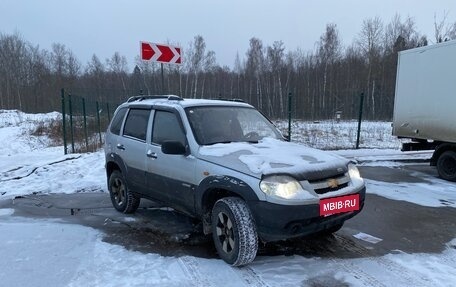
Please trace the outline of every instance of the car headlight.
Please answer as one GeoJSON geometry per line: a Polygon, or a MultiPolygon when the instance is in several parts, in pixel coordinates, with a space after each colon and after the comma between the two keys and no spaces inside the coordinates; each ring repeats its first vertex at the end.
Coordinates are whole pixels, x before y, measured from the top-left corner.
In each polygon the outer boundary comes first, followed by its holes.
{"type": "Polygon", "coordinates": [[[361,178],[358,168],[353,164],[350,163],[348,166],[348,170],[350,177],[350,178],[354,178],[359,179],[361,178]]]}
{"type": "Polygon", "coordinates": [[[348,163],[348,173],[352,182],[355,183],[362,184],[364,181],[361,176],[358,169],[354,164],[350,163],[349,165],[348,163]]]}
{"type": "Polygon", "coordinates": [[[307,199],[310,197],[310,193],[303,189],[298,181],[293,178],[289,176],[270,176],[263,179],[260,183],[260,188],[266,195],[278,197],[284,199],[307,199]]]}

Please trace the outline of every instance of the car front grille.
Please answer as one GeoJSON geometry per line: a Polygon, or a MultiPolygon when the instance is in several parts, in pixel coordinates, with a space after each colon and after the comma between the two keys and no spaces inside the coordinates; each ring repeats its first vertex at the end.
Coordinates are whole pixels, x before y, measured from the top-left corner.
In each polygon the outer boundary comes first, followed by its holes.
{"type": "Polygon", "coordinates": [[[340,174],[331,177],[317,180],[309,181],[310,184],[316,193],[321,195],[324,194],[331,192],[337,191],[348,186],[350,179],[348,175],[346,174],[340,174]]]}

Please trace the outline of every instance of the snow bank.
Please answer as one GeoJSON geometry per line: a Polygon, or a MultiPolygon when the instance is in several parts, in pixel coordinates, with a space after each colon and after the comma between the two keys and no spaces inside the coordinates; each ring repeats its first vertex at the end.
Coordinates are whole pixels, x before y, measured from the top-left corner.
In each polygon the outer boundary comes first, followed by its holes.
{"type": "Polygon", "coordinates": [[[46,136],[35,136],[30,134],[41,122],[61,119],[61,114],[55,112],[44,114],[28,114],[15,110],[0,110],[0,199],[6,199],[36,193],[69,193],[93,191],[106,191],[106,184],[104,166],[104,155],[102,151],[94,153],[63,155],[63,147],[49,147],[50,139],[46,136]]]}
{"type": "MultiPolygon", "coordinates": [[[[44,122],[61,119],[61,113],[54,112],[43,114],[28,114],[15,110],[0,110],[0,155],[12,155],[21,154],[21,153],[43,149],[49,146],[51,142],[47,136],[37,136],[31,135],[31,131],[35,130],[38,125],[44,122]]],[[[61,148],[63,154],[63,147],[62,149],[61,148]]]]}
{"type": "Polygon", "coordinates": [[[436,178],[423,176],[421,177],[431,183],[400,183],[402,182],[394,183],[383,182],[367,179],[365,179],[366,187],[367,192],[391,199],[405,201],[424,206],[433,207],[442,207],[447,206],[456,208],[456,184],[436,178]]]}

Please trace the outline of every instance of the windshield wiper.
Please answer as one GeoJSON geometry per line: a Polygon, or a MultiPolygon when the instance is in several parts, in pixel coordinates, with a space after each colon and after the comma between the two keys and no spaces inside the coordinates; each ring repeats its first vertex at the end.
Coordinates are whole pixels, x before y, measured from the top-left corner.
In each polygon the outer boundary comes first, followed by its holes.
{"type": "Polygon", "coordinates": [[[222,144],[226,144],[234,142],[232,141],[217,141],[213,142],[203,144],[205,145],[209,145],[220,144],[218,143],[222,144]]]}

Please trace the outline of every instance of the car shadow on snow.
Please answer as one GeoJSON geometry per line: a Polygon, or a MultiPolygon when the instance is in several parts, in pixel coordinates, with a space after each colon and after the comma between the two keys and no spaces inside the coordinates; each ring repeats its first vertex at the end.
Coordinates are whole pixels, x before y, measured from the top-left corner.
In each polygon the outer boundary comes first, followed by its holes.
{"type": "MultiPolygon", "coordinates": [[[[104,232],[103,241],[123,246],[127,249],[144,253],[157,253],[163,256],[182,256],[187,255],[205,258],[218,258],[212,239],[212,235],[204,235],[202,231],[202,224],[198,221],[194,220],[187,216],[166,208],[139,209],[135,215],[129,216],[114,214],[100,226],[96,227],[104,232]]],[[[310,236],[266,244],[260,242],[258,256],[284,256],[298,255],[306,257],[339,258],[354,258],[374,256],[369,250],[348,236],[341,234],[335,234],[327,236],[310,236]]],[[[99,212],[98,216],[103,216],[99,212]]]]}

